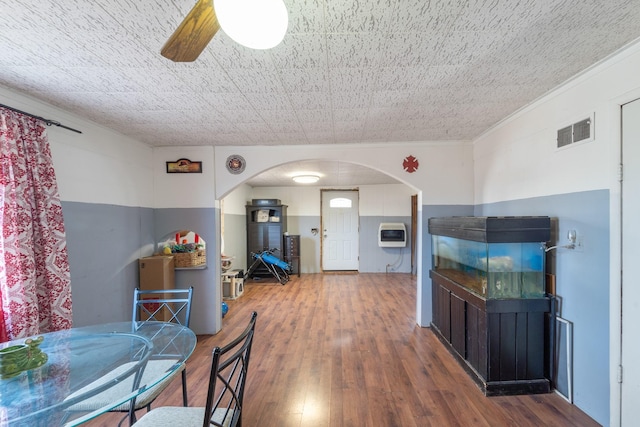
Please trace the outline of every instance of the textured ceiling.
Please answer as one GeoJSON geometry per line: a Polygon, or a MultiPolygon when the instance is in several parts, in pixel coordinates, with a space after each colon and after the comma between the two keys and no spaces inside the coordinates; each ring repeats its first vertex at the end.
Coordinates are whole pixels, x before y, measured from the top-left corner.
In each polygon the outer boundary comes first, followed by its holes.
{"type": "Polygon", "coordinates": [[[475,1],[425,0],[285,0],[289,13],[289,28],[283,43],[269,51],[254,51],[235,44],[220,30],[198,60],[192,63],[173,63],[158,54],[162,46],[197,0],[91,0],[0,0],[0,84],[61,107],[154,146],[179,145],[268,145],[451,140],[470,140],[521,107],[640,36],[640,0],[479,0],[475,1]]]}

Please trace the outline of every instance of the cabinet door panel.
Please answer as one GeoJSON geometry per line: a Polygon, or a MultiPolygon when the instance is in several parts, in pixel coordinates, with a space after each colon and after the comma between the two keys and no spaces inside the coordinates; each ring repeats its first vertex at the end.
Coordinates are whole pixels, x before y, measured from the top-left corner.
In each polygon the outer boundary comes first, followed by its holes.
{"type": "Polygon", "coordinates": [[[546,357],[545,346],[545,340],[544,329],[539,326],[544,324],[544,320],[546,313],[538,312],[527,313],[527,329],[526,333],[528,337],[526,351],[526,358],[527,362],[526,375],[527,378],[545,378],[544,362],[546,357]]]}
{"type": "Polygon", "coordinates": [[[452,293],[451,296],[451,341],[452,345],[458,354],[464,358],[466,357],[466,340],[465,336],[466,334],[465,301],[452,293]]]}
{"type": "Polygon", "coordinates": [[[439,327],[441,332],[447,341],[451,343],[451,332],[450,321],[451,317],[450,310],[450,293],[445,287],[438,286],[440,313],[440,325],[439,327]]]}
{"type": "Polygon", "coordinates": [[[467,342],[466,340],[466,359],[474,369],[479,370],[479,344],[478,323],[479,311],[477,307],[467,303],[466,312],[467,342]]]}
{"type": "Polygon", "coordinates": [[[499,380],[507,381],[508,380],[516,380],[516,373],[517,347],[516,345],[517,323],[516,313],[501,313],[500,316],[499,343],[500,361],[500,369],[499,380]]]}
{"type": "Polygon", "coordinates": [[[280,224],[270,224],[265,227],[265,231],[267,244],[269,249],[277,249],[274,254],[276,257],[283,259],[282,246],[282,241],[283,235],[282,228],[280,224]]]}

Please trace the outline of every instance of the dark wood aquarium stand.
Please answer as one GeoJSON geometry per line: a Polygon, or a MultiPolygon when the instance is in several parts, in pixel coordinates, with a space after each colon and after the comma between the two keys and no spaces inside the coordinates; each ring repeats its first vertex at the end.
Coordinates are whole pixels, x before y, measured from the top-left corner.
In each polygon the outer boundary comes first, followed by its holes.
{"type": "Polygon", "coordinates": [[[549,217],[449,217],[429,219],[429,231],[433,237],[433,267],[431,271],[433,311],[432,330],[476,382],[486,396],[547,393],[551,391],[549,376],[549,346],[548,317],[551,310],[551,300],[544,292],[544,283],[537,278],[544,276],[544,250],[534,242],[548,242],[550,234],[549,217]],[[505,261],[506,256],[491,257],[492,251],[505,247],[514,249],[513,262],[505,271],[514,277],[515,288],[509,288],[510,296],[504,296],[506,279],[495,279],[497,270],[491,271],[490,266],[493,261],[505,261]],[[479,264],[472,261],[477,253],[467,248],[481,249],[487,246],[486,255],[479,264]],[[538,275],[524,286],[532,271],[538,275]],[[455,247],[456,239],[462,243],[455,247]],[[518,258],[519,252],[527,255],[518,258]]]}
{"type": "Polygon", "coordinates": [[[545,318],[550,309],[550,302],[548,298],[532,299],[488,300],[477,295],[436,272],[431,271],[433,302],[433,313],[432,330],[448,348],[472,377],[487,396],[547,393],[551,391],[550,381],[545,376],[545,318]]]}

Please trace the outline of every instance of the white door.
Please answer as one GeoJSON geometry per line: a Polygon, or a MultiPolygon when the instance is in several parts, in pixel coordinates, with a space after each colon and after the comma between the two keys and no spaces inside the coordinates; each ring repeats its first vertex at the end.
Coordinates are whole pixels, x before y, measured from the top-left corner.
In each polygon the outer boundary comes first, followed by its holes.
{"type": "Polygon", "coordinates": [[[640,259],[640,108],[640,99],[623,106],[622,113],[622,154],[623,172],[622,195],[622,351],[623,380],[621,391],[621,426],[638,425],[638,413],[640,406],[640,341],[640,284],[637,268],[640,259]]]}
{"type": "Polygon", "coordinates": [[[359,228],[358,191],[339,191],[327,190],[322,192],[322,266],[323,270],[359,270],[359,228]]]}

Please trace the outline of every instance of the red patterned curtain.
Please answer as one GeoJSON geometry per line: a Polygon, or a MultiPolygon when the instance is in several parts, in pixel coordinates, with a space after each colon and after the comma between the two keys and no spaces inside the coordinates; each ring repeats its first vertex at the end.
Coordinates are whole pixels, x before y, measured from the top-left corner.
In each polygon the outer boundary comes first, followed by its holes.
{"type": "Polygon", "coordinates": [[[46,127],[41,121],[7,109],[0,107],[0,224],[2,232],[0,239],[0,307],[2,315],[0,319],[0,342],[51,331],[70,328],[72,324],[72,307],[69,269],[62,209],[55,176],[51,153],[46,135],[46,127]]]}

